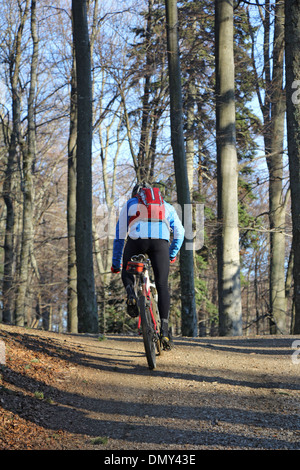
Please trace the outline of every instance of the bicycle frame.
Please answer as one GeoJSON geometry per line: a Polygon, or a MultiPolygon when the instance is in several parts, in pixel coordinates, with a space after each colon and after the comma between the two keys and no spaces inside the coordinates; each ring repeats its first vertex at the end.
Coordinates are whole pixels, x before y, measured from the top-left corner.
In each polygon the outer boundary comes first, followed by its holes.
{"type": "MultiPolygon", "coordinates": [[[[143,274],[142,278],[142,282],[143,294],[147,299],[149,303],[149,307],[151,315],[152,320],[155,328],[155,332],[158,328],[158,326],[155,318],[153,312],[153,308],[151,299],[150,295],[150,291],[151,287],[155,287],[155,283],[151,283],[148,269],[146,268],[143,274]]],[[[139,315],[138,325],[138,329],[140,328],[141,324],[141,316],[139,315]]]]}

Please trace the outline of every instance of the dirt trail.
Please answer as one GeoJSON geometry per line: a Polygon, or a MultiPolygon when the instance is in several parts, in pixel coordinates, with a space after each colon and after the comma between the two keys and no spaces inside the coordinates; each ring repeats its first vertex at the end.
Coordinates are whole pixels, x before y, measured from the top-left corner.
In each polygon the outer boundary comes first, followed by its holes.
{"type": "Polygon", "coordinates": [[[293,341],[300,341],[300,337],[209,338],[175,338],[175,348],[158,358],[156,370],[150,371],[147,367],[141,337],[110,335],[101,342],[97,336],[59,334],[0,325],[0,338],[5,344],[6,364],[0,368],[0,449],[39,449],[148,450],[178,450],[279,449],[300,450],[300,354],[294,354],[293,341]]]}

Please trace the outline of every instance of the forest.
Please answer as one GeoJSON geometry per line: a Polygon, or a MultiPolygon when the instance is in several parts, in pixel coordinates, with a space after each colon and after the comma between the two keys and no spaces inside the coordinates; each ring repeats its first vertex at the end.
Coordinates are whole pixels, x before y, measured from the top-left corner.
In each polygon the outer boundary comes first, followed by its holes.
{"type": "Polygon", "coordinates": [[[177,261],[170,269],[171,322],[174,333],[190,336],[300,334],[300,211],[299,66],[300,5],[298,1],[264,0],[183,0],[127,0],[123,1],[75,0],[1,0],[0,86],[0,283],[1,301],[0,322],[61,332],[129,333],[136,330],[136,321],[126,314],[124,291],[120,276],[111,273],[112,251],[117,216],[137,180],[145,179],[159,187],[165,199],[180,210],[184,204],[191,209],[192,221],[185,234],[194,243],[192,249],[182,249],[177,261]]]}

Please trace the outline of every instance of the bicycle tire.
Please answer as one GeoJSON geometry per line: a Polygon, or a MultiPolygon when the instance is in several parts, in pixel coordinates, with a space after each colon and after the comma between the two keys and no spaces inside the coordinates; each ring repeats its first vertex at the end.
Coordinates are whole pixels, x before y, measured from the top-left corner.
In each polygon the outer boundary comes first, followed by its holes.
{"type": "Polygon", "coordinates": [[[159,337],[160,325],[160,319],[158,311],[158,307],[155,299],[152,292],[150,292],[150,300],[152,308],[152,312],[157,326],[157,339],[155,342],[158,355],[161,355],[162,353],[161,342],[159,337]]]}
{"type": "Polygon", "coordinates": [[[139,308],[141,319],[141,323],[142,333],[145,351],[148,365],[151,370],[156,368],[156,346],[155,346],[153,325],[151,317],[150,310],[148,305],[146,305],[146,299],[142,294],[139,298],[139,308]]]}

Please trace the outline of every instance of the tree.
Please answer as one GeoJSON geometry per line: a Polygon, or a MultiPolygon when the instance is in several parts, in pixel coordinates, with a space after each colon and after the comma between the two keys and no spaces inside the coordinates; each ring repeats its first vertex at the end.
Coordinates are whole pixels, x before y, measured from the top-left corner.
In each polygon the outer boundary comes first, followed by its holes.
{"type": "Polygon", "coordinates": [[[78,304],[77,295],[77,277],[76,254],[76,246],[75,242],[76,228],[76,148],[77,126],[77,98],[76,79],[75,58],[73,53],[72,63],[71,80],[70,105],[70,126],[68,144],[68,181],[67,204],[67,216],[68,238],[68,297],[67,302],[68,318],[68,332],[78,333],[78,323],[77,308],[78,304]]]}
{"type": "MultiPolygon", "coordinates": [[[[166,0],[167,39],[169,74],[170,100],[171,139],[174,161],[176,183],[178,198],[178,202],[181,207],[184,221],[191,224],[192,218],[189,183],[188,179],[182,118],[182,106],[181,78],[178,41],[178,29],[177,6],[176,0],[166,0]]],[[[195,300],[194,279],[194,267],[193,250],[187,246],[187,240],[186,237],[181,252],[180,259],[181,298],[182,314],[182,334],[188,336],[197,336],[197,321],[195,300]]]]}
{"type": "Polygon", "coordinates": [[[233,1],[223,0],[216,0],[215,6],[216,48],[216,120],[217,154],[218,207],[218,282],[219,304],[219,317],[220,335],[242,335],[242,319],[240,273],[238,215],[238,196],[237,189],[238,175],[236,145],[235,116],[234,75],[233,34],[233,1]]]}
{"type": "Polygon", "coordinates": [[[300,105],[298,89],[300,82],[300,53],[299,49],[300,33],[300,4],[299,0],[290,0],[285,2],[285,41],[286,63],[286,94],[288,147],[291,195],[292,218],[293,232],[293,244],[294,266],[293,274],[294,284],[294,293],[295,315],[293,326],[293,334],[300,334],[300,105]]]}
{"type": "Polygon", "coordinates": [[[14,203],[13,186],[14,173],[19,155],[21,140],[21,99],[20,72],[22,52],[22,38],[25,24],[28,13],[28,6],[29,0],[27,1],[22,11],[21,5],[19,8],[19,22],[16,34],[11,47],[7,54],[9,61],[9,75],[12,99],[12,128],[10,134],[8,146],[8,154],[6,164],[3,187],[3,195],[6,208],[6,225],[4,247],[3,299],[3,321],[9,324],[12,320],[14,295],[13,294],[14,287],[13,282],[13,267],[15,255],[14,254],[14,236],[15,214],[14,203]]]}
{"type": "MultiPolygon", "coordinates": [[[[274,5],[274,20],[271,14],[270,0],[266,0],[263,10],[260,6],[259,11],[264,28],[264,41],[263,50],[264,70],[263,91],[260,87],[260,81],[255,59],[253,53],[253,65],[256,81],[257,95],[263,117],[263,134],[266,158],[269,175],[269,209],[270,243],[269,307],[271,316],[270,325],[270,330],[273,334],[279,332],[286,333],[286,307],[285,284],[285,231],[286,207],[289,197],[289,191],[285,196],[283,190],[283,151],[284,141],[285,99],[283,85],[284,39],[284,4],[281,0],[277,0],[274,5]],[[274,30],[273,41],[271,41],[271,26],[274,22],[274,30]]],[[[253,29],[250,25],[251,35],[254,49],[254,36],[253,29]]]]}
{"type": "Polygon", "coordinates": [[[148,8],[140,14],[144,23],[132,28],[135,41],[128,49],[126,66],[127,72],[127,82],[130,78],[129,88],[122,86],[122,79],[120,83],[120,92],[122,99],[128,136],[130,143],[130,149],[137,180],[146,180],[150,182],[159,177],[157,170],[157,151],[159,147],[159,138],[163,133],[163,125],[161,121],[167,106],[166,102],[169,96],[168,89],[168,78],[166,65],[167,53],[165,46],[165,14],[160,3],[153,0],[148,0],[148,8]],[[132,91],[137,94],[133,102],[135,107],[131,107],[129,98],[132,91]],[[131,62],[127,63],[130,57],[131,62]]]}
{"type": "Polygon", "coordinates": [[[92,222],[92,169],[91,165],[92,133],[92,92],[90,47],[87,16],[87,7],[86,0],[72,0],[73,34],[75,50],[77,86],[77,111],[78,115],[76,163],[77,167],[76,206],[76,231],[75,235],[77,267],[78,322],[78,332],[98,333],[98,319],[94,280],[92,222]]]}
{"type": "Polygon", "coordinates": [[[29,265],[32,254],[33,244],[33,218],[34,188],[32,171],[36,155],[36,141],[35,118],[35,105],[37,81],[38,45],[36,10],[36,0],[31,0],[31,33],[33,45],[33,50],[31,63],[30,80],[30,87],[28,101],[28,125],[27,146],[23,153],[23,218],[22,241],[20,259],[20,268],[19,283],[17,291],[15,312],[16,324],[24,327],[26,297],[28,282],[29,265]]]}
{"type": "Polygon", "coordinates": [[[163,33],[159,34],[162,29],[162,15],[159,8],[155,9],[153,0],[148,0],[148,9],[146,17],[147,22],[145,31],[143,31],[144,40],[142,46],[145,56],[145,64],[143,64],[144,84],[143,88],[142,105],[141,130],[138,153],[136,157],[137,165],[136,171],[138,181],[146,180],[150,181],[153,179],[155,168],[156,146],[159,129],[160,119],[165,109],[165,99],[167,95],[167,75],[165,72],[165,57],[166,51],[161,49],[161,44],[165,38],[163,33]]]}
{"type": "Polygon", "coordinates": [[[269,181],[269,201],[270,211],[269,216],[271,233],[270,238],[271,243],[270,248],[270,307],[272,318],[271,333],[279,332],[283,334],[286,333],[286,309],[285,286],[285,234],[284,236],[286,202],[283,193],[283,146],[284,136],[285,102],[283,88],[284,33],[284,4],[280,1],[276,1],[275,10],[275,20],[273,54],[273,77],[269,94],[270,94],[271,119],[269,136],[266,138],[267,144],[266,152],[270,178],[269,181]]]}

